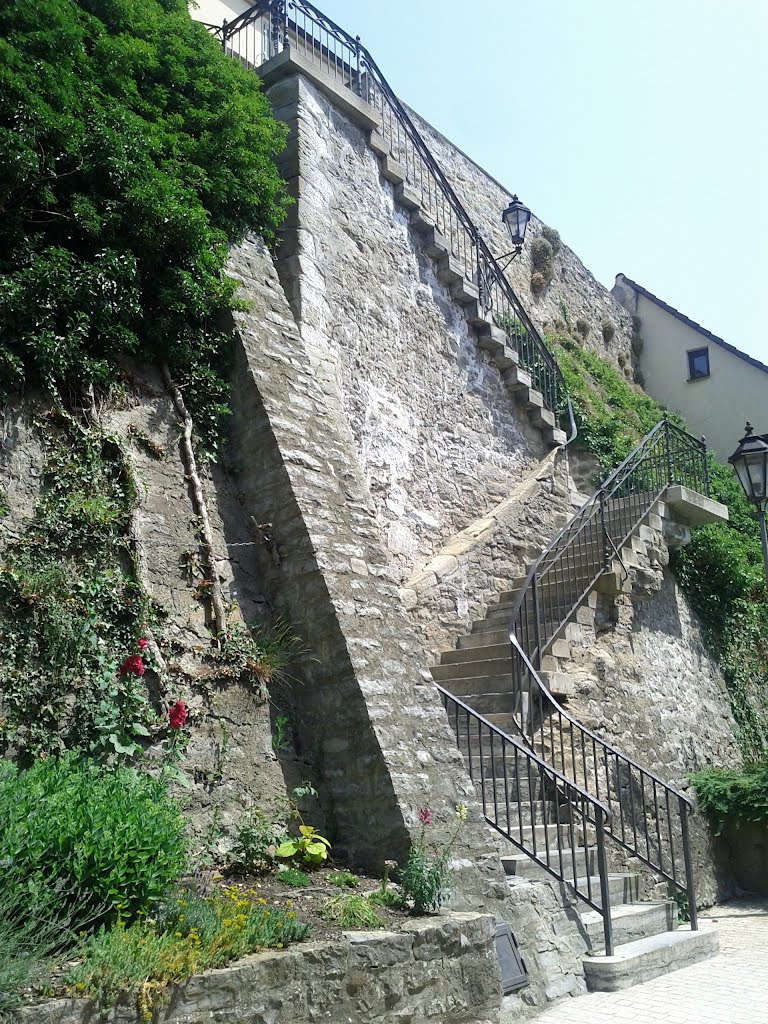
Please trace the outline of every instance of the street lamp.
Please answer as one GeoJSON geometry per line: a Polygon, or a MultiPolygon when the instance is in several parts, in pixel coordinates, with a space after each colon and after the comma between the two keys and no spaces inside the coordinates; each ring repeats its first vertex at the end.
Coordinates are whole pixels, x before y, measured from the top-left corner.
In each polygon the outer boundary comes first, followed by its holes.
{"type": "Polygon", "coordinates": [[[514,194],[508,206],[502,213],[502,223],[507,227],[514,248],[503,256],[497,257],[498,260],[507,259],[507,263],[500,269],[504,270],[521,252],[524,242],[527,227],[531,217],[531,211],[514,194]]]}
{"type": "Polygon", "coordinates": [[[759,516],[766,580],[768,586],[768,536],[766,530],[766,512],[768,508],[768,435],[755,435],[751,424],[747,422],[744,435],[735,452],[727,459],[734,469],[748,500],[755,505],[759,516]]]}

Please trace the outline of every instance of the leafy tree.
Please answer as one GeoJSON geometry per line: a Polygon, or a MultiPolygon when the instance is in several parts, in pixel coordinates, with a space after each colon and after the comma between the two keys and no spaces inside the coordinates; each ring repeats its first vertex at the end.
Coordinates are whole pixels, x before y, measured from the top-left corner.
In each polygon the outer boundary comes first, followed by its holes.
{"type": "Polygon", "coordinates": [[[56,393],[108,385],[121,357],[167,360],[187,390],[188,403],[211,432],[227,390],[218,372],[225,335],[222,315],[233,306],[235,285],[223,275],[228,246],[253,228],[270,239],[285,213],[286,196],[272,157],[284,146],[285,128],[273,120],[256,76],[226,55],[205,29],[190,18],[184,0],[7,0],[0,8],[0,382],[6,388],[40,383],[56,393]]]}

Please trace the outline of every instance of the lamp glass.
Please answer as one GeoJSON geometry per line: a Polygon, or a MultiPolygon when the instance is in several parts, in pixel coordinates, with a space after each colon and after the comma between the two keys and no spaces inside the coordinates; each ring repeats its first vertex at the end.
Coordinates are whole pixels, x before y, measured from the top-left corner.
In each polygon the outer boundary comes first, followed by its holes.
{"type": "Polygon", "coordinates": [[[502,215],[502,219],[509,231],[512,242],[516,247],[523,244],[528,223],[531,217],[531,211],[520,202],[515,195],[502,215]]]}

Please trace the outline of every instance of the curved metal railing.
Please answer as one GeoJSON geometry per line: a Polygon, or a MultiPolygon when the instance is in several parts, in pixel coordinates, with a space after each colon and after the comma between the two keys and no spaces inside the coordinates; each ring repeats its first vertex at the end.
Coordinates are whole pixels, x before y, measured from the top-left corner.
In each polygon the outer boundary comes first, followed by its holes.
{"type": "Polygon", "coordinates": [[[532,385],[542,396],[544,406],[558,419],[564,405],[565,385],[556,360],[547,348],[483,238],[401,102],[394,93],[368,50],[307,0],[261,0],[233,20],[220,26],[205,26],[222,41],[225,50],[254,70],[288,46],[330,78],[353,92],[376,110],[380,122],[379,135],[393,160],[399,164],[410,191],[415,192],[423,223],[432,223],[449,255],[448,270],[454,272],[456,281],[463,279],[473,283],[479,313],[492,316],[495,325],[504,331],[521,367],[531,376],[532,385]]]}
{"type": "Polygon", "coordinates": [[[556,699],[540,675],[543,656],[616,557],[668,486],[676,482],[709,493],[708,467],[705,444],[673,425],[666,417],[656,425],[565,526],[531,566],[512,610],[510,625],[512,672],[512,721],[519,734],[544,761],[606,804],[612,814],[605,835],[665,879],[674,889],[687,895],[692,927],[697,925],[687,820],[693,808],[689,800],[670,785],[582,725],[556,699]]]}

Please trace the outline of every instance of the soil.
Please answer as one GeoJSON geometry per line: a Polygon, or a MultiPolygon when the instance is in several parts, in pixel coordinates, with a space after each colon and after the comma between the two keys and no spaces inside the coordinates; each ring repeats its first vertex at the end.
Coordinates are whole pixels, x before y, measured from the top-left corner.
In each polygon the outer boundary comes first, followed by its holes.
{"type": "MultiPolygon", "coordinates": [[[[225,875],[213,874],[212,885],[222,887],[237,886],[247,896],[263,899],[270,905],[283,909],[291,909],[296,913],[297,919],[312,926],[307,941],[319,941],[337,938],[345,931],[356,930],[325,919],[320,912],[331,898],[344,894],[367,896],[380,889],[382,880],[354,872],[358,881],[356,886],[335,885],[330,876],[349,870],[336,864],[317,868],[309,872],[309,884],[304,887],[296,887],[285,884],[281,879],[282,872],[256,875],[229,874],[225,875]]],[[[399,931],[404,923],[412,918],[407,907],[402,909],[384,906],[374,906],[375,910],[382,922],[381,926],[383,930],[399,931]]],[[[397,892],[397,886],[389,883],[389,890],[397,892]]]]}

